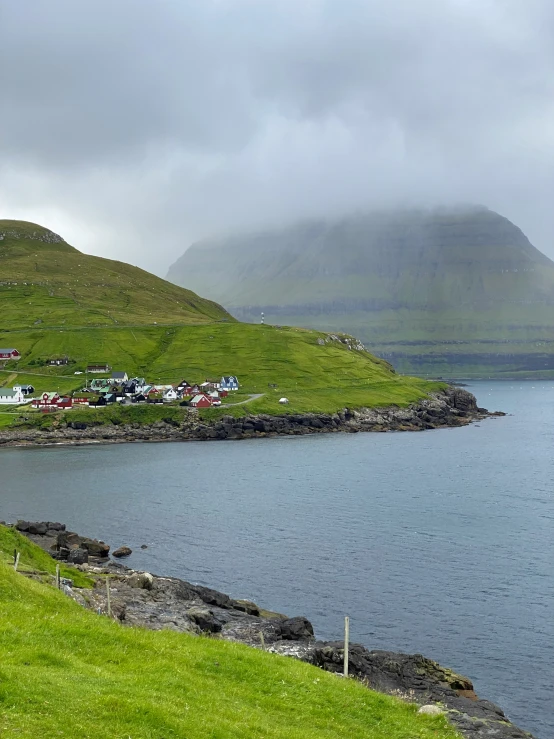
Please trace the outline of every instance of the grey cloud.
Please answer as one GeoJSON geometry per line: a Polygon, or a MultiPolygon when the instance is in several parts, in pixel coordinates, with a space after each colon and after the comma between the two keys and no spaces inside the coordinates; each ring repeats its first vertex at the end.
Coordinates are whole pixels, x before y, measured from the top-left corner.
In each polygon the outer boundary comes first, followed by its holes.
{"type": "Polygon", "coordinates": [[[522,226],[538,247],[554,255],[550,240],[554,224],[550,203],[554,182],[554,137],[551,124],[554,108],[554,9],[547,0],[391,0],[385,3],[374,0],[166,0],[160,4],[145,0],[82,0],[3,0],[0,10],[3,43],[0,47],[0,203],[2,214],[35,219],[42,213],[77,246],[138,263],[163,275],[167,264],[193,240],[217,233],[362,208],[408,203],[481,202],[502,212],[522,226]]]}

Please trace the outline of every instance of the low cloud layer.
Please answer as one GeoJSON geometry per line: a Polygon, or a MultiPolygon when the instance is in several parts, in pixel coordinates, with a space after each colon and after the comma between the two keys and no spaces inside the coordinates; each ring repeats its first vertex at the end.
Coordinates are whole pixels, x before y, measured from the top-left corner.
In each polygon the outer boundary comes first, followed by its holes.
{"type": "Polygon", "coordinates": [[[554,258],[554,126],[554,6],[547,0],[356,0],[166,0],[157,4],[147,0],[5,0],[0,7],[0,217],[26,218],[48,225],[82,250],[135,263],[161,275],[193,240],[308,217],[401,204],[482,203],[502,213],[521,226],[536,246],[554,258]]]}

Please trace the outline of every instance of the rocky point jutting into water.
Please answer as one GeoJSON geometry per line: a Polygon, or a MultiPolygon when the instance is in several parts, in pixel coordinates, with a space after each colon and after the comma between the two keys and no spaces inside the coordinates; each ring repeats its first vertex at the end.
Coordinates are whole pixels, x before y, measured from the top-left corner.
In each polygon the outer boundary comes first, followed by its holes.
{"type": "MultiPolygon", "coordinates": [[[[342,674],[344,658],[344,641],[325,642],[316,640],[313,627],[307,617],[291,617],[265,610],[250,601],[237,600],[215,590],[178,579],[134,571],[109,559],[110,545],[69,531],[62,523],[17,521],[16,528],[54,557],[70,562],[96,579],[94,589],[81,592],[67,579],[62,584],[67,595],[85,607],[102,614],[108,614],[125,625],[211,635],[296,658],[337,674],[342,674]],[[110,605],[106,589],[106,575],[110,575],[110,605]]],[[[498,706],[477,696],[470,680],[419,654],[412,655],[369,649],[359,644],[352,644],[349,651],[349,673],[369,687],[423,705],[425,711],[443,711],[465,738],[472,739],[532,739],[530,734],[513,725],[498,706]]],[[[363,614],[356,614],[355,618],[368,618],[363,614]]]]}
{"type": "Polygon", "coordinates": [[[208,440],[240,439],[278,435],[300,435],[318,433],[374,431],[417,431],[447,427],[462,426],[491,415],[505,415],[500,412],[491,414],[485,409],[478,407],[475,397],[466,390],[456,387],[450,387],[406,408],[395,407],[351,410],[346,408],[332,415],[320,413],[286,414],[278,416],[256,415],[237,418],[225,416],[213,423],[201,420],[196,412],[189,413],[180,424],[172,418],[152,424],[132,424],[106,425],[94,420],[89,423],[68,420],[44,429],[20,428],[0,430],[0,446],[107,443],[112,442],[208,440]]]}

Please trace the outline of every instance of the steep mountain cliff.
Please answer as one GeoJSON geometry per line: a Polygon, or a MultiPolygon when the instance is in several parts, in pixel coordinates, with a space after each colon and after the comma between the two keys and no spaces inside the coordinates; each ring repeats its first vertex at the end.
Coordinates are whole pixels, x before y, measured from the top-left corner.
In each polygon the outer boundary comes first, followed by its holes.
{"type": "Polygon", "coordinates": [[[416,210],[361,214],[333,221],[311,221],[283,229],[194,244],[170,269],[167,278],[221,302],[231,313],[244,320],[259,321],[262,311],[267,321],[349,332],[359,336],[371,350],[392,361],[400,370],[446,376],[533,373],[554,370],[554,263],[532,246],[522,231],[507,219],[485,208],[416,210]]]}

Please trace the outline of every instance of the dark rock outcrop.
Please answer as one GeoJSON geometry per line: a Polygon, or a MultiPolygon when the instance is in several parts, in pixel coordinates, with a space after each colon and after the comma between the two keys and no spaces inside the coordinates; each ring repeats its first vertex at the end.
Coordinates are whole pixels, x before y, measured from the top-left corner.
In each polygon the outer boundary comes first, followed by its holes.
{"type": "Polygon", "coordinates": [[[112,552],[112,556],[118,558],[126,557],[131,555],[133,550],[129,547],[127,546],[123,546],[118,548],[112,552]]]}

